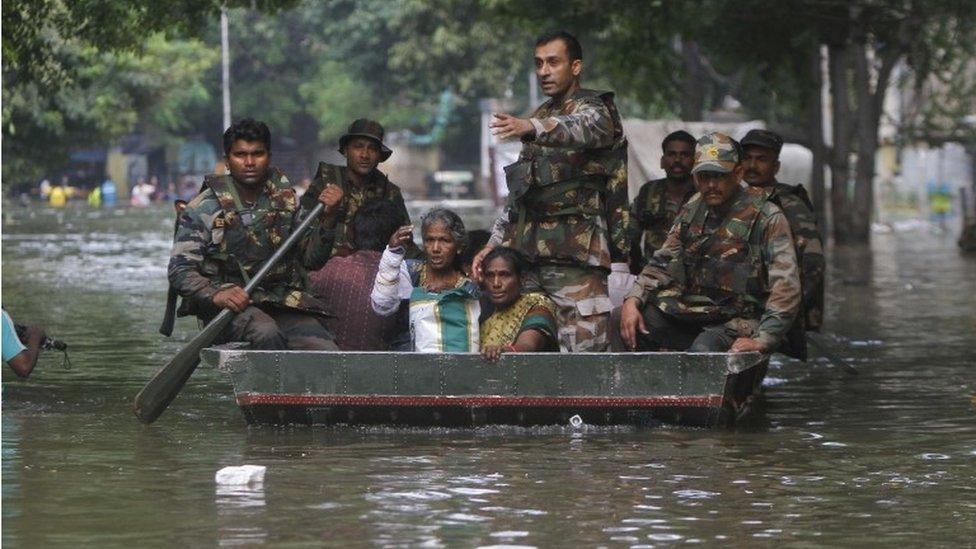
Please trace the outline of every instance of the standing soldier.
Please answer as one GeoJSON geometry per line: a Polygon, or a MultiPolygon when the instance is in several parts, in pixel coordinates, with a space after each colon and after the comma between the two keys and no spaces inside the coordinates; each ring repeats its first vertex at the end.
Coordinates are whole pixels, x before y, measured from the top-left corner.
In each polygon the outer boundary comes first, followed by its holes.
{"type": "MultiPolygon", "coordinates": [[[[374,199],[391,201],[397,209],[399,218],[398,226],[411,225],[400,188],[377,169],[378,164],[388,159],[393,151],[383,143],[384,129],[378,122],[363,118],[354,121],[339,141],[339,152],[345,156],[347,166],[339,166],[321,162],[316,175],[309,189],[302,198],[302,206],[307,209],[314,207],[316,200],[320,200],[326,205],[318,239],[322,246],[307,251],[306,264],[323,264],[332,256],[344,257],[356,251],[355,240],[353,232],[354,220],[361,205],[368,200],[374,199]]],[[[408,257],[413,257],[420,252],[412,240],[407,245],[408,257]]]]}
{"type": "Polygon", "coordinates": [[[510,197],[505,212],[493,225],[491,238],[472,263],[476,278],[480,276],[481,262],[490,250],[502,244],[524,252],[538,268],[526,285],[528,290],[542,290],[556,302],[560,349],[567,351],[602,351],[608,348],[608,332],[611,304],[608,294],[608,277],[612,264],[626,276],[629,247],[627,197],[626,139],[611,93],[580,88],[579,78],[583,67],[582,50],[576,38],[563,30],[542,35],[535,44],[535,67],[543,92],[550,97],[528,120],[498,113],[490,126],[500,138],[520,138],[524,144],[518,162],[505,168],[510,197]]]}
{"type": "Polygon", "coordinates": [[[620,335],[627,347],[634,350],[688,350],[694,352],[773,352],[793,323],[800,306],[801,292],[793,240],[785,216],[762,189],[740,185],[742,169],[738,144],[724,134],[712,133],[701,138],[697,144],[693,173],[699,193],[684,205],[664,244],[641,273],[621,310],[620,335]]]}
{"type": "MultiPolygon", "coordinates": [[[[223,138],[226,164],[230,174],[206,176],[203,191],[186,205],[179,217],[168,269],[170,285],[182,298],[179,316],[193,315],[207,322],[225,308],[237,313],[217,342],[245,341],[257,349],[295,349],[338,350],[330,334],[320,323],[314,312],[322,309],[322,304],[304,289],[300,250],[289,252],[268,274],[260,286],[249,295],[243,287],[299,223],[298,201],[286,178],[269,166],[271,154],[270,132],[264,123],[248,118],[238,121],[225,131],[223,138]]],[[[168,336],[173,324],[168,321],[161,330],[168,336]]],[[[175,305],[175,296],[167,307],[175,305]]]]}
{"type": "Polygon", "coordinates": [[[666,174],[665,178],[649,181],[641,187],[631,207],[630,220],[632,233],[630,251],[631,269],[635,274],[639,272],[657,249],[661,247],[681,207],[696,191],[691,175],[694,158],[695,138],[683,129],[668,134],[662,142],[662,154],[660,165],[666,174]]]}
{"type": "Polygon", "coordinates": [[[755,129],[749,131],[741,141],[744,152],[743,163],[743,178],[749,185],[766,189],[770,200],[781,208],[789,223],[793,235],[800,268],[800,278],[803,291],[802,310],[781,351],[802,360],[807,356],[806,341],[803,335],[804,330],[820,331],[823,317],[825,263],[823,242],[811,201],[802,185],[790,185],[778,182],[776,176],[780,167],[779,156],[784,142],[780,136],[768,130],[755,129]]]}

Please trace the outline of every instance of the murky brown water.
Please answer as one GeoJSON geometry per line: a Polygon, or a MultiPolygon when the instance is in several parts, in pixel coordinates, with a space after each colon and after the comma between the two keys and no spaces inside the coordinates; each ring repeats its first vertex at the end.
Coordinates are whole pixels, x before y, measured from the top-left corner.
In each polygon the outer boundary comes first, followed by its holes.
{"type": "Polygon", "coordinates": [[[859,250],[836,250],[832,259],[828,321],[833,353],[846,357],[861,374],[854,376],[827,362],[772,364],[763,413],[738,429],[705,431],[668,427],[646,430],[501,429],[437,431],[334,428],[247,428],[234,405],[229,384],[214,370],[200,369],[168,412],[148,429],[130,414],[131,397],[194,331],[194,323],[183,319],[171,341],[159,336],[171,224],[168,209],[137,212],[39,211],[33,216],[12,207],[4,209],[2,264],[3,303],[20,322],[37,321],[71,345],[74,370],[61,371],[59,355],[47,355],[28,382],[3,371],[2,542],[8,546],[318,545],[581,545],[635,546],[691,544],[748,546],[971,545],[976,535],[976,296],[976,257],[961,257],[950,238],[918,232],[875,236],[873,256],[859,250]],[[217,468],[246,462],[269,467],[263,490],[221,491],[212,480],[217,468]]]}

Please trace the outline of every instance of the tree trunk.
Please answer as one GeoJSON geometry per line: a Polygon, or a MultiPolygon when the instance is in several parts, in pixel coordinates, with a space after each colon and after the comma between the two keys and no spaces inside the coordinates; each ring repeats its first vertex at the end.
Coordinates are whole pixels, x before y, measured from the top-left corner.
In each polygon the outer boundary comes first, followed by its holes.
{"type": "Polygon", "coordinates": [[[848,193],[850,178],[850,160],[851,145],[850,141],[851,107],[849,97],[849,77],[848,73],[849,59],[848,44],[829,44],[829,70],[832,111],[832,126],[833,148],[830,161],[831,173],[831,206],[834,238],[837,243],[847,242],[851,233],[851,214],[848,193]]]}
{"type": "Polygon", "coordinates": [[[821,45],[816,42],[811,49],[810,66],[813,85],[815,89],[810,98],[808,110],[809,116],[808,120],[812,158],[812,167],[810,184],[812,199],[816,216],[821,224],[821,230],[825,230],[822,224],[826,221],[825,212],[825,186],[824,169],[826,161],[826,151],[823,132],[823,85],[821,45]]]}
{"type": "MultiPolygon", "coordinates": [[[[852,208],[852,220],[850,239],[855,242],[864,243],[869,242],[873,208],[873,182],[875,174],[875,163],[878,141],[879,112],[875,110],[875,98],[871,88],[868,56],[869,48],[864,44],[859,44],[851,49],[854,71],[854,88],[857,99],[856,126],[857,146],[857,157],[852,208]]],[[[880,81],[878,92],[883,93],[880,81]]]]}
{"type": "Polygon", "coordinates": [[[698,44],[692,40],[682,39],[681,44],[681,56],[683,68],[682,89],[680,104],[682,121],[702,121],[706,86],[710,83],[706,81],[704,69],[701,65],[699,48],[698,44]]]}

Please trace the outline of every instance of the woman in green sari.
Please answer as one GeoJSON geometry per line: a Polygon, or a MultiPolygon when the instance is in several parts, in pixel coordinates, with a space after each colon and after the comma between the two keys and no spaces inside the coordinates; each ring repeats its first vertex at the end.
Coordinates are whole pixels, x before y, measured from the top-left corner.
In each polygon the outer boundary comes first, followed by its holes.
{"type": "Polygon", "coordinates": [[[483,260],[483,288],[495,310],[481,325],[480,335],[482,355],[487,361],[497,361],[504,352],[529,352],[558,351],[555,305],[551,299],[541,293],[521,294],[522,278],[526,263],[520,253],[508,247],[498,247],[491,251],[483,260]]]}

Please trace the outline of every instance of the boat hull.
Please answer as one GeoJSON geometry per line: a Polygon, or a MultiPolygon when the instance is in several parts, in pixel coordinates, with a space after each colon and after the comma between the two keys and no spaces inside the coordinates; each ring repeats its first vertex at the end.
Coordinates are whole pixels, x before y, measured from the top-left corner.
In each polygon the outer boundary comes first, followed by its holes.
{"type": "Polygon", "coordinates": [[[506,354],[496,363],[488,363],[475,354],[436,354],[357,352],[254,351],[232,347],[205,349],[202,358],[230,376],[236,397],[246,421],[251,424],[352,424],[421,426],[542,425],[567,424],[576,415],[586,424],[603,425],[674,423],[697,426],[728,425],[747,412],[765,374],[767,359],[760,354],[688,353],[561,353],[506,354]]]}

